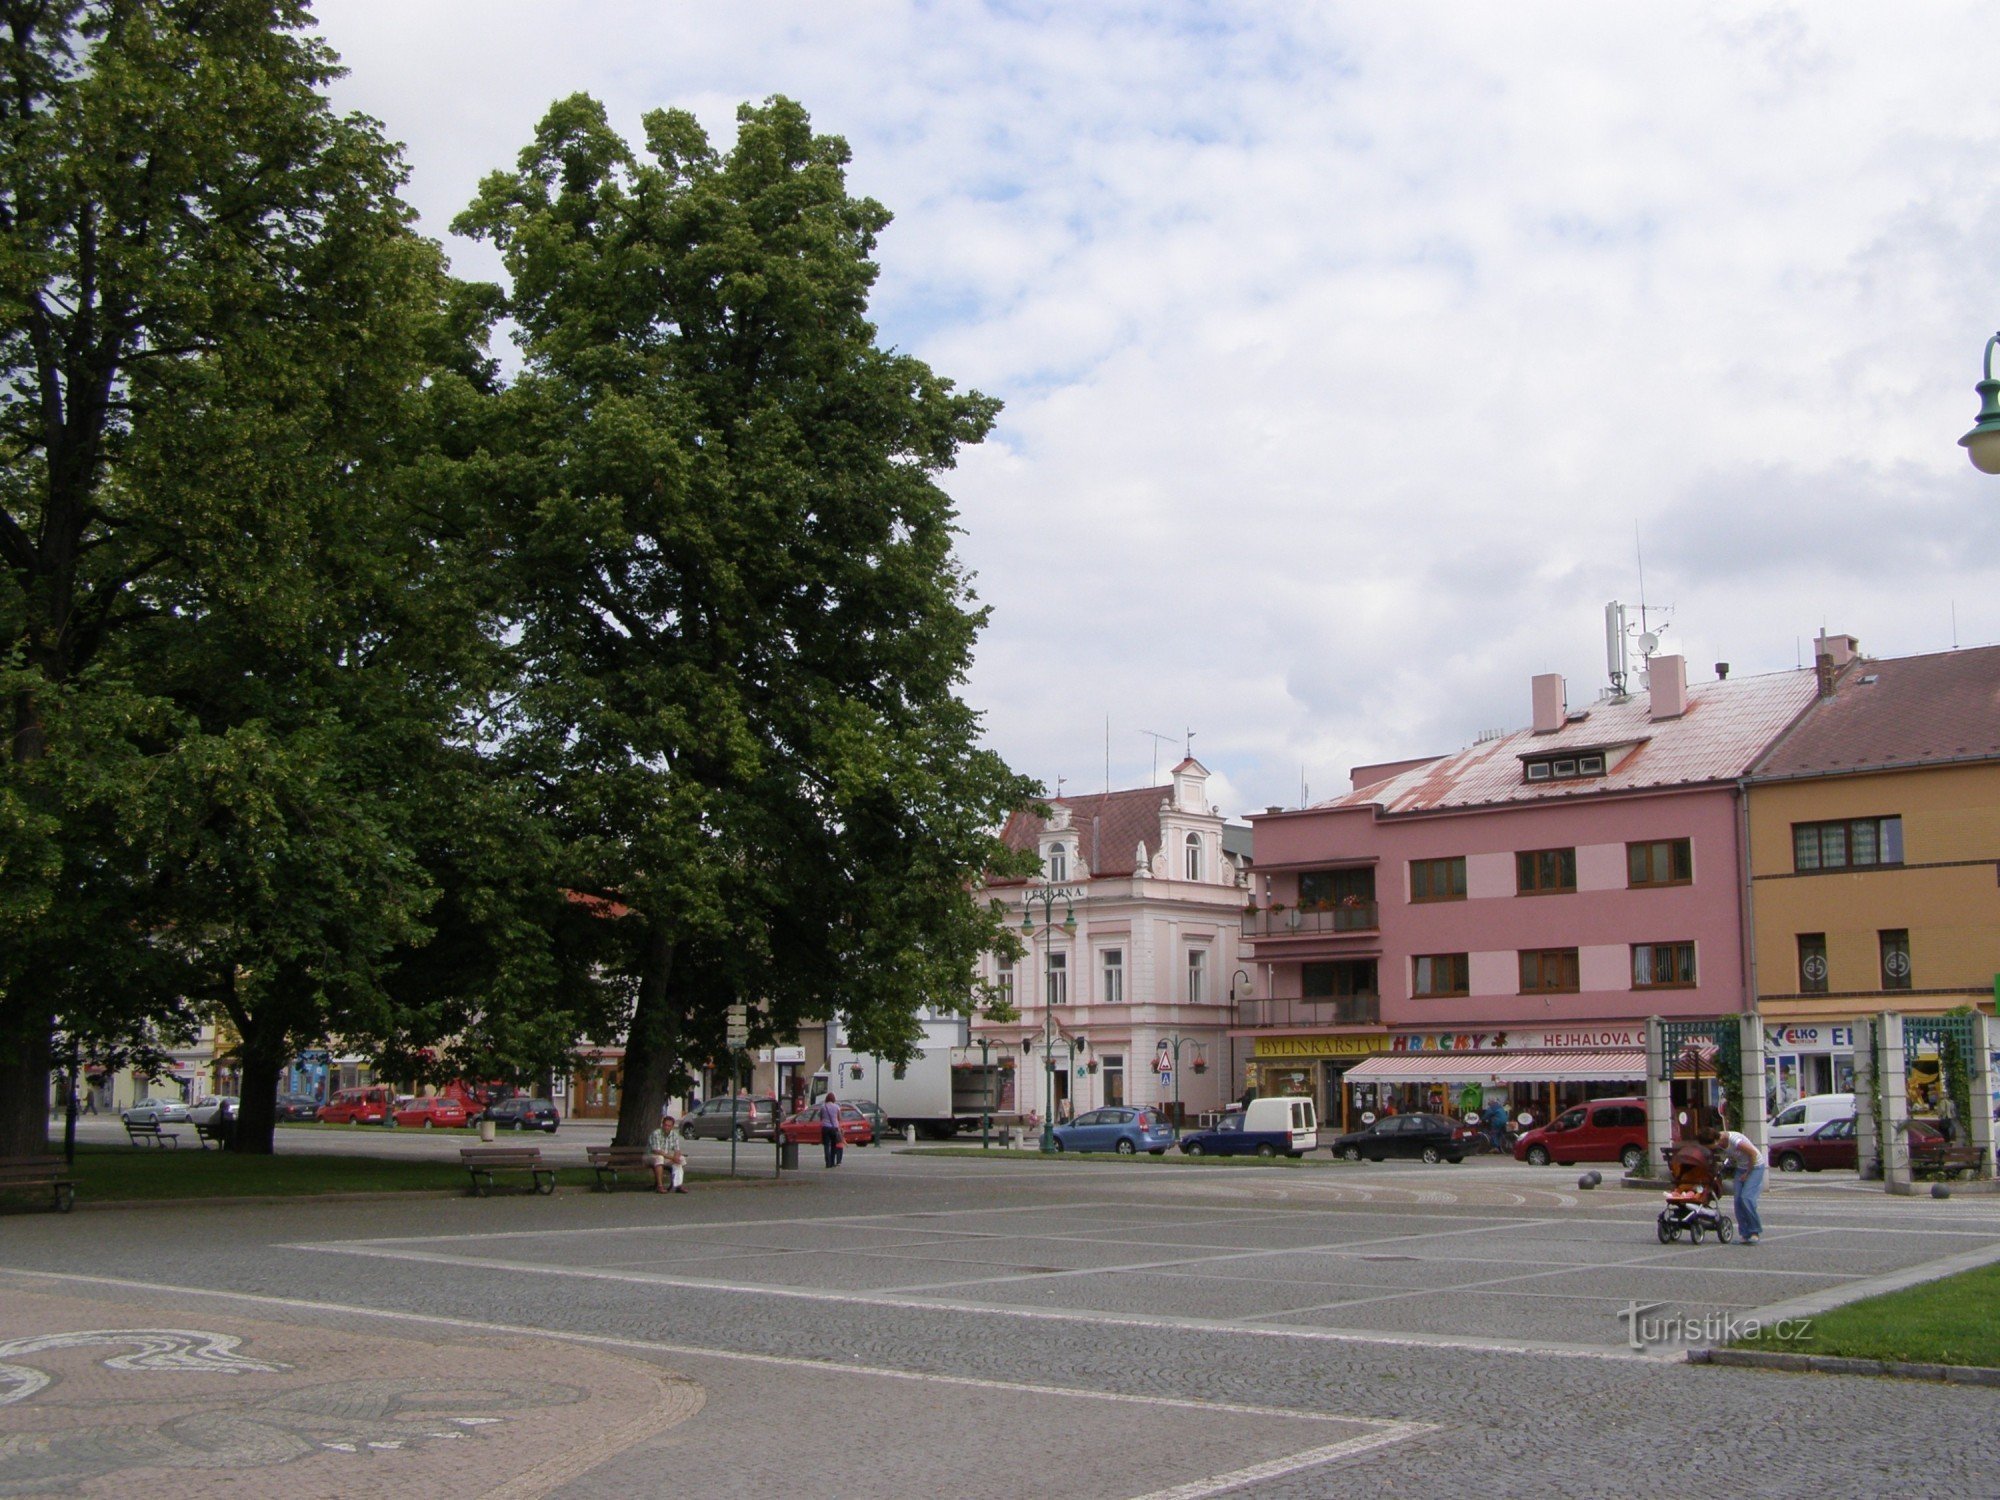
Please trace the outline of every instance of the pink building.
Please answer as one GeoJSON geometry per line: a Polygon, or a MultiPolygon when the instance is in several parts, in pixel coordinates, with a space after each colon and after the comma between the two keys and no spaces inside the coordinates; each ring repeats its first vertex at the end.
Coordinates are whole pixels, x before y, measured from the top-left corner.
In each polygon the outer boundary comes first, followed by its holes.
{"type": "Polygon", "coordinates": [[[1240,1005],[1236,1042],[1261,1093],[1310,1093],[1326,1120],[1358,1129],[1358,1115],[1385,1106],[1465,1110],[1496,1101],[1543,1116],[1579,1098],[1641,1089],[1645,1017],[1694,1018],[1751,1009],[1746,976],[1741,775],[1815,697],[1813,671],[1688,685],[1680,657],[1654,657],[1647,690],[1570,710],[1559,675],[1533,679],[1533,726],[1442,757],[1356,769],[1352,793],[1310,808],[1255,816],[1256,896],[1244,922],[1256,998],[1240,1005]]]}

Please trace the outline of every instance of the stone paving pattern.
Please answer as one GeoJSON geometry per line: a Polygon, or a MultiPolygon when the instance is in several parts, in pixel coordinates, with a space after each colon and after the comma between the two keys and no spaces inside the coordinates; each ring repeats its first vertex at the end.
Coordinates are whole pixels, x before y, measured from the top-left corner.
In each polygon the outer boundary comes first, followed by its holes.
{"type": "MultiPolygon", "coordinates": [[[[1491,1162],[1448,1168],[1350,1166],[1231,1171],[1147,1163],[971,1163],[883,1153],[839,1171],[689,1194],[159,1208],[0,1217],[0,1336],[15,1338],[19,1306],[87,1298],[92,1326],[323,1330],[364,1347],[532,1345],[539,1362],[588,1351],[616,1370],[636,1362],[704,1400],[697,1411],[537,1491],[568,1496],[734,1494],[1139,1496],[1212,1481],[1351,1441],[1380,1445],[1229,1490],[1244,1495],[2000,1495],[2000,1390],[1698,1367],[1627,1352],[1615,1309],[1629,1299],[1742,1312],[1971,1251],[2000,1254],[2000,1211],[1987,1199],[1890,1201],[1837,1183],[1773,1184],[1762,1246],[1658,1246],[1651,1194],[1574,1191],[1574,1178],[1491,1162]],[[567,1335],[547,1338],[339,1311],[341,1306],[567,1335]],[[280,1298],[261,1305],[160,1291],[162,1283],[280,1298]],[[46,1278],[31,1272],[129,1279],[134,1288],[46,1278]]],[[[0,1406],[0,1454],[16,1451],[34,1400],[0,1406]]]]}

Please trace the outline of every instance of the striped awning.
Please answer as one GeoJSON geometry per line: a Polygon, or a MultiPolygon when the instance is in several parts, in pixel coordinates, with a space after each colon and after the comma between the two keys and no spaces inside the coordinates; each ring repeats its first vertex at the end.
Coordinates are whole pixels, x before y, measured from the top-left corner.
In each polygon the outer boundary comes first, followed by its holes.
{"type": "Polygon", "coordinates": [[[1374,1056],[1347,1070],[1343,1081],[1389,1083],[1484,1083],[1499,1084],[1552,1082],[1643,1081],[1646,1076],[1645,1052],[1639,1050],[1622,1051],[1546,1051],[1383,1054],[1374,1056]]]}

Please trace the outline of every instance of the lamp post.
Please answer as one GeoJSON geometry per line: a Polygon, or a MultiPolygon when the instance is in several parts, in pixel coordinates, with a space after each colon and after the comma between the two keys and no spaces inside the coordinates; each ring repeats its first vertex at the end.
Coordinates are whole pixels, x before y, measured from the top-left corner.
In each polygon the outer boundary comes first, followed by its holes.
{"type": "Polygon", "coordinates": [[[1179,1139],[1182,1126],[1181,1091],[1181,1052],[1183,1047],[1192,1048],[1195,1061],[1205,1070],[1206,1066],[1204,1043],[1195,1037],[1178,1033],[1172,1033],[1159,1038],[1160,1050],[1171,1052],[1174,1083],[1174,1138],[1179,1139]]]}
{"type": "Polygon", "coordinates": [[[2000,344],[2000,334],[1996,334],[1986,342],[1982,379],[1974,386],[1981,399],[1981,407],[1973,428],[1959,440],[1975,467],[1985,474],[2000,475],[2000,381],[1994,378],[1993,359],[1996,344],[2000,344]]]}
{"type": "MultiPolygon", "coordinates": [[[[1035,929],[1033,910],[1038,904],[1043,912],[1045,959],[1043,999],[1044,1031],[1045,1108],[1040,1149],[1049,1154],[1054,1150],[1053,1060],[1055,1040],[1058,1034],[1054,1018],[1053,972],[1054,908],[1059,901],[1065,907],[1065,918],[1061,926],[1065,933],[1073,935],[1076,929],[1074,910],[1075,891],[1068,887],[1048,882],[1040,890],[1028,892],[1024,898],[1023,934],[1032,942],[1035,929]]],[[[1081,1041],[1065,1038],[1069,1043],[1072,1061],[1081,1041]]]]}

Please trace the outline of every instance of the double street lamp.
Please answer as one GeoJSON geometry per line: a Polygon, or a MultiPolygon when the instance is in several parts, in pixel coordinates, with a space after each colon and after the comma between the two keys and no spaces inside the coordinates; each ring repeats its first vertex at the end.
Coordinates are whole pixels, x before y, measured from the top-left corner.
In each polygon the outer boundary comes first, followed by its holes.
{"type": "Polygon", "coordinates": [[[1981,407],[1974,427],[1958,441],[1966,449],[1975,468],[1988,475],[2000,475],[2000,381],[1994,378],[1993,359],[1996,344],[2000,344],[2000,334],[1996,334],[1985,343],[1983,378],[1974,386],[1981,399],[1981,407]]]}
{"type": "MultiPolygon", "coordinates": [[[[1040,1149],[1051,1154],[1055,1148],[1053,1132],[1055,1112],[1053,1090],[1055,1046],[1059,1032],[1054,1016],[1053,947],[1055,936],[1054,908],[1059,903],[1063,905],[1065,914],[1061,927],[1065,934],[1074,935],[1077,926],[1074,914],[1075,891],[1067,886],[1050,883],[1024,896],[1023,933],[1032,945],[1035,928],[1033,912],[1037,904],[1042,908],[1045,955],[1043,998],[1044,1020],[1043,1050],[1045,1077],[1045,1107],[1040,1149]]],[[[1074,1060],[1084,1046],[1083,1039],[1064,1036],[1072,1064],[1071,1077],[1075,1076],[1074,1060]]]]}

